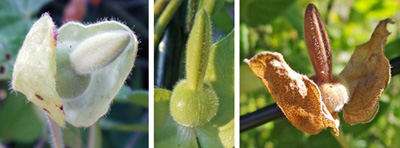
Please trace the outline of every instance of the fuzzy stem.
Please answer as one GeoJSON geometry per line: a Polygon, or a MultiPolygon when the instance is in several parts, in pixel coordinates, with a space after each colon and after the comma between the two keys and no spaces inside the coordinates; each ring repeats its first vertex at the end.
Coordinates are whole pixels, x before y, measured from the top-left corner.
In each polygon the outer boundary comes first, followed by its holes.
{"type": "Polygon", "coordinates": [[[46,113],[45,116],[46,116],[49,127],[49,129],[51,133],[52,147],[55,148],[62,148],[64,147],[62,135],[62,130],[55,121],[53,121],[46,113]]]}
{"type": "Polygon", "coordinates": [[[160,40],[162,37],[166,28],[169,23],[182,2],[182,0],[171,0],[162,13],[157,22],[154,29],[154,44],[155,48],[157,48],[160,40]]]}

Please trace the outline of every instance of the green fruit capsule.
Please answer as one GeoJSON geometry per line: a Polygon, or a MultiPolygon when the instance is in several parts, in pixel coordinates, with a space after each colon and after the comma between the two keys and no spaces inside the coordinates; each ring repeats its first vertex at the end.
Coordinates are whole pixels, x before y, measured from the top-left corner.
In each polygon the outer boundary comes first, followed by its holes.
{"type": "Polygon", "coordinates": [[[203,125],[209,122],[216,114],[218,109],[219,103],[218,98],[214,90],[207,84],[205,84],[197,90],[193,90],[189,88],[188,81],[182,80],[177,84],[172,93],[170,104],[170,111],[172,115],[176,122],[177,122],[181,125],[189,127],[194,127],[203,125]]]}
{"type": "Polygon", "coordinates": [[[211,28],[211,24],[209,16],[205,10],[201,9],[196,15],[194,24],[192,29],[190,33],[187,45],[186,66],[186,74],[188,86],[191,90],[196,90],[202,86],[207,67],[211,45],[212,44],[211,37],[212,32],[211,28]]]}

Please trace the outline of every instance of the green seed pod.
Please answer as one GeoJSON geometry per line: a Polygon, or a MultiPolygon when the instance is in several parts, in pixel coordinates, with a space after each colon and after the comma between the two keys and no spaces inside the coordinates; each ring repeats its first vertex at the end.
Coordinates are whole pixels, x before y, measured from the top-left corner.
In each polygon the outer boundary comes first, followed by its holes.
{"type": "Polygon", "coordinates": [[[207,67],[211,45],[212,44],[211,37],[212,32],[210,18],[206,11],[202,9],[196,14],[195,21],[188,40],[187,46],[186,65],[186,75],[188,83],[188,87],[193,90],[197,90],[202,86],[207,67]]]}
{"type": "Polygon", "coordinates": [[[184,126],[192,127],[199,126],[203,125],[207,123],[216,115],[218,108],[219,104],[219,100],[214,90],[209,85],[205,84],[197,90],[193,90],[189,88],[188,81],[182,79],[175,87],[172,93],[170,104],[170,111],[175,121],[184,126]]]}

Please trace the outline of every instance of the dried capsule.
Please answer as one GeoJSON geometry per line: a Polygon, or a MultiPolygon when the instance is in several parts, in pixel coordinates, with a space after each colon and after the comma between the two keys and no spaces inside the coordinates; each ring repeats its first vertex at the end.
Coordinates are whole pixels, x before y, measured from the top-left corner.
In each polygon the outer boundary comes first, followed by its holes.
{"type": "Polygon", "coordinates": [[[317,10],[314,5],[309,4],[306,10],[305,21],[305,38],[310,58],[314,68],[316,75],[308,78],[293,71],[284,60],[280,53],[264,52],[258,54],[249,60],[245,60],[253,71],[255,75],[259,77],[267,88],[269,92],[290,122],[299,129],[310,134],[316,134],[328,127],[332,127],[336,137],[339,133],[339,121],[338,112],[343,109],[343,116],[345,121],[350,124],[364,123],[370,121],[375,117],[379,104],[379,99],[383,91],[387,86],[390,80],[390,66],[388,61],[384,54],[384,49],[389,32],[387,31],[386,26],[391,20],[387,19],[380,22],[376,28],[371,38],[368,42],[357,47],[345,69],[337,76],[332,76],[331,55],[331,51],[328,36],[317,10]]]}

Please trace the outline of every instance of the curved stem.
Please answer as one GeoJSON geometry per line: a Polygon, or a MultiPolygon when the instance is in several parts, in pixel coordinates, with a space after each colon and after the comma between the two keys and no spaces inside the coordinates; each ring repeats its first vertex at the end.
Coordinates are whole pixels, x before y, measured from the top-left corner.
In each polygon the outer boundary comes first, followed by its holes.
{"type": "Polygon", "coordinates": [[[61,129],[56,122],[51,119],[47,114],[44,115],[46,116],[48,123],[50,132],[51,132],[52,147],[55,148],[62,148],[64,147],[62,135],[62,131],[61,129]]]}
{"type": "Polygon", "coordinates": [[[154,20],[157,20],[160,15],[162,11],[165,7],[167,3],[169,0],[156,0],[154,4],[154,20]]]}
{"type": "Polygon", "coordinates": [[[171,0],[165,9],[162,13],[157,22],[154,29],[154,42],[155,50],[158,46],[159,42],[163,35],[166,28],[169,23],[182,2],[182,0],[171,0]]]}
{"type": "Polygon", "coordinates": [[[217,0],[200,0],[199,5],[199,7],[200,5],[199,10],[202,8],[207,11],[207,13],[211,16],[212,16],[214,8],[216,4],[217,0]]]}

